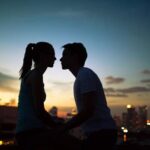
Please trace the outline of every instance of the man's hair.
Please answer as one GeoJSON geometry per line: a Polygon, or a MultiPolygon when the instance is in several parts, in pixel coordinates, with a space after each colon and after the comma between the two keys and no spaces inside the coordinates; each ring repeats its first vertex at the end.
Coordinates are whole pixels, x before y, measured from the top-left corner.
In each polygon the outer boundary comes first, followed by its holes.
{"type": "Polygon", "coordinates": [[[79,65],[82,66],[84,66],[87,56],[87,52],[86,49],[82,43],[69,43],[67,44],[66,44],[62,46],[64,49],[64,50],[69,52],[71,56],[72,55],[77,55],[79,61],[79,65]]]}

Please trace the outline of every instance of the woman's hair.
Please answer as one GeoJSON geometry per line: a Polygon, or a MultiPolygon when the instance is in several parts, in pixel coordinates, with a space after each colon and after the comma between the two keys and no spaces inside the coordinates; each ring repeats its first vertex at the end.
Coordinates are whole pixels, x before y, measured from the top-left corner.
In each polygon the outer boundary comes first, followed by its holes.
{"type": "Polygon", "coordinates": [[[45,42],[39,42],[35,44],[33,43],[28,44],[25,51],[23,62],[23,64],[19,72],[20,76],[20,79],[22,79],[28,71],[30,71],[32,66],[32,62],[33,60],[35,64],[38,63],[39,59],[40,61],[40,54],[43,53],[52,55],[54,54],[54,50],[53,46],[49,43],[45,42]]]}

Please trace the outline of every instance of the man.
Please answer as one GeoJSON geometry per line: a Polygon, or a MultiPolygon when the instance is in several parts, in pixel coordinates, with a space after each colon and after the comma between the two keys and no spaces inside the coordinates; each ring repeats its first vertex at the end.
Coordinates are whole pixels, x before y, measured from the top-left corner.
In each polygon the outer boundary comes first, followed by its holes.
{"type": "Polygon", "coordinates": [[[83,141],[84,149],[87,150],[95,150],[99,149],[104,146],[106,148],[112,149],[117,139],[117,130],[116,125],[111,115],[110,110],[108,107],[102,85],[99,78],[98,77],[95,72],[88,68],[84,67],[84,66],[87,56],[86,48],[84,47],[82,43],[69,43],[63,46],[64,49],[61,60],[62,69],[67,69],[74,75],[76,79],[74,83],[74,96],[78,112],[76,116],[75,116],[69,121],[64,125],[63,130],[67,131],[68,130],[78,126],[80,125],[87,137],[87,139],[83,141]]]}

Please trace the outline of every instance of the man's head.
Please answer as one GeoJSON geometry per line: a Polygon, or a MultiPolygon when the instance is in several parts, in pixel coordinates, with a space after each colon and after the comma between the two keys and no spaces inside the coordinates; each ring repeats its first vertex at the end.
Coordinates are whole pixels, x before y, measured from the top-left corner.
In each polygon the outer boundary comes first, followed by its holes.
{"type": "Polygon", "coordinates": [[[87,54],[86,49],[82,43],[69,43],[67,44],[66,44],[62,47],[64,48],[63,52],[62,57],[60,60],[62,64],[62,68],[65,69],[71,69],[69,68],[75,65],[80,66],[78,67],[83,67],[85,63],[87,56],[87,54]]]}

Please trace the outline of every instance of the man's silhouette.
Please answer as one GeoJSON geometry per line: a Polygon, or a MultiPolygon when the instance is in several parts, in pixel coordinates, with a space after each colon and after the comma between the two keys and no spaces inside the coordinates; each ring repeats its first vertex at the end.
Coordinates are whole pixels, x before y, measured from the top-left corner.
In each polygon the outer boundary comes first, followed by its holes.
{"type": "Polygon", "coordinates": [[[66,131],[75,127],[80,126],[83,130],[87,137],[87,138],[83,143],[85,150],[95,150],[99,149],[103,147],[111,149],[114,145],[117,139],[117,132],[116,125],[111,115],[110,110],[107,105],[107,104],[103,88],[99,78],[96,74],[95,72],[88,68],[84,67],[84,66],[87,56],[86,48],[84,47],[82,43],[70,43],[63,46],[64,50],[62,56],[60,60],[62,65],[62,69],[69,69],[70,72],[74,75],[76,79],[74,83],[74,96],[78,112],[76,116],[74,116],[71,120],[66,123],[62,130],[66,131]]]}

